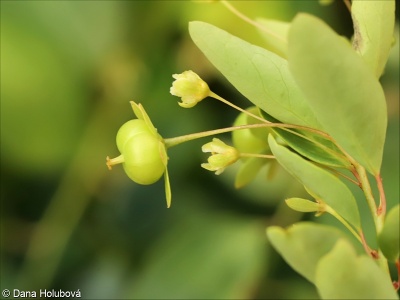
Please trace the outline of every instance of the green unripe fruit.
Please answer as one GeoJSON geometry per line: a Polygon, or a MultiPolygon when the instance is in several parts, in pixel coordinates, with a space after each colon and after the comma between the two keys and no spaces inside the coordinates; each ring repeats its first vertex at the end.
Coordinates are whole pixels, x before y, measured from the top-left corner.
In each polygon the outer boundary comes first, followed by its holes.
{"type": "Polygon", "coordinates": [[[133,119],[123,124],[118,131],[116,137],[116,142],[118,150],[119,150],[122,154],[125,143],[130,140],[130,138],[140,133],[146,132],[150,133],[149,129],[147,125],[143,120],[139,119],[133,119]]]}
{"type": "Polygon", "coordinates": [[[151,130],[144,120],[140,119],[133,119],[122,125],[119,130],[116,137],[116,143],[121,155],[112,159],[107,158],[107,165],[110,170],[112,166],[116,164],[122,163],[125,171],[129,178],[135,182],[144,185],[148,185],[154,183],[159,180],[166,170],[167,158],[166,150],[161,136],[155,131],[151,130]]]}
{"type": "MultiPolygon", "coordinates": [[[[249,129],[235,130],[232,134],[233,143],[236,149],[243,153],[259,153],[264,152],[269,149],[268,142],[267,144],[268,129],[264,128],[258,128],[254,129],[249,129]],[[263,135],[265,138],[263,139],[263,135]]],[[[235,119],[234,126],[253,124],[262,123],[257,121],[253,121],[253,119],[244,113],[242,113],[235,119]]],[[[252,107],[246,110],[252,113],[258,115],[258,110],[256,107],[252,107]]]]}
{"type": "Polygon", "coordinates": [[[145,185],[152,184],[159,180],[165,171],[166,167],[164,163],[165,159],[165,148],[163,143],[158,139],[152,135],[146,132],[142,132],[131,137],[125,144],[122,152],[124,159],[123,167],[126,173],[131,179],[137,183],[145,185]]]}
{"type": "Polygon", "coordinates": [[[171,192],[169,178],[167,168],[168,157],[164,140],[152,123],[142,105],[131,101],[130,103],[137,118],[129,121],[121,126],[117,133],[116,140],[117,147],[121,154],[114,158],[106,157],[106,164],[110,171],[115,164],[122,164],[126,174],[130,179],[139,184],[145,185],[149,185],[156,182],[164,175],[167,207],[171,206],[171,192]]]}

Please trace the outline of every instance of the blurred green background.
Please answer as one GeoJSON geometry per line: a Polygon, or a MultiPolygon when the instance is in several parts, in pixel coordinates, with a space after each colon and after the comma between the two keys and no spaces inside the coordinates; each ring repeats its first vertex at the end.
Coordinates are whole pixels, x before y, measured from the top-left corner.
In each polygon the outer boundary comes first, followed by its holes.
{"type": "MultiPolygon", "coordinates": [[[[105,157],[118,155],[114,138],[119,127],[134,116],[128,101],[141,102],[161,134],[170,137],[227,126],[238,116],[236,111],[209,99],[189,110],[177,106],[178,99],[169,94],[173,74],[192,69],[208,82],[212,90],[242,107],[250,106],[209,63],[191,41],[187,29],[189,20],[199,20],[209,22],[262,47],[263,40],[256,30],[235,16],[218,3],[201,3],[194,1],[1,1],[1,288],[37,291],[44,289],[80,290],[82,298],[134,298],[261,299],[316,298],[317,294],[313,286],[290,269],[268,244],[265,234],[266,225],[285,226],[302,219],[314,219],[291,211],[282,202],[288,196],[301,196],[305,191],[281,169],[274,180],[267,182],[263,173],[249,186],[237,191],[233,187],[235,168],[230,168],[219,177],[199,167],[207,158],[199,148],[211,139],[195,141],[170,150],[169,170],[172,189],[172,208],[166,209],[163,181],[147,187],[131,182],[118,165],[110,173],[105,166],[105,157]]],[[[397,42],[382,80],[388,100],[389,125],[382,173],[390,208],[399,200],[399,47],[397,42]]],[[[322,6],[316,1],[234,1],[234,5],[248,16],[273,18],[290,21],[298,11],[313,13],[322,18],[341,34],[350,37],[352,32],[351,18],[342,1],[337,1],[329,6],[322,6]]],[[[327,215],[316,220],[340,226],[327,215]]]]}

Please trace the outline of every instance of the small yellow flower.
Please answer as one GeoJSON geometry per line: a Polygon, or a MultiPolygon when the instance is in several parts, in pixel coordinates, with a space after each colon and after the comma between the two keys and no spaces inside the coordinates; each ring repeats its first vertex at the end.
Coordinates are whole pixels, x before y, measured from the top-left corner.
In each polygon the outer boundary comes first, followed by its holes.
{"type": "Polygon", "coordinates": [[[190,108],[194,106],[199,102],[205,98],[210,95],[210,90],[206,82],[201,79],[197,74],[190,70],[184,72],[180,74],[173,74],[172,77],[176,80],[172,83],[172,87],[170,89],[170,93],[175,96],[181,97],[182,102],[178,103],[181,106],[185,108],[190,108]]]}
{"type": "Polygon", "coordinates": [[[208,159],[208,163],[201,164],[202,167],[210,171],[215,171],[215,174],[218,175],[222,173],[225,169],[225,168],[234,163],[240,158],[240,154],[235,148],[228,145],[215,137],[212,142],[203,145],[202,150],[204,152],[210,152],[212,155],[208,159]]]}

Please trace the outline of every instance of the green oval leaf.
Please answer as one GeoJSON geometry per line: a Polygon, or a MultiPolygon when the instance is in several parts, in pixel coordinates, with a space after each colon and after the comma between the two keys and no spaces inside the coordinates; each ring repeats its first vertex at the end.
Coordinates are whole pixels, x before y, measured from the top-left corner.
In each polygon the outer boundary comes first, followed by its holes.
{"type": "Polygon", "coordinates": [[[360,56],[353,50],[348,42],[337,34],[322,21],[310,15],[300,14],[294,20],[289,32],[289,49],[288,53],[290,69],[296,81],[306,96],[307,101],[325,130],[355,159],[374,174],[378,174],[381,164],[386,131],[387,119],[386,104],[384,94],[381,85],[360,56]]]}
{"type": "Polygon", "coordinates": [[[363,58],[378,79],[382,74],[388,58],[391,47],[394,41],[395,13],[395,1],[388,0],[384,1],[377,1],[353,0],[352,2],[351,13],[354,25],[354,30],[353,47],[363,58]]]}
{"type": "Polygon", "coordinates": [[[292,209],[296,211],[303,212],[317,212],[323,209],[323,205],[320,204],[316,202],[305,199],[299,198],[290,198],[285,200],[286,204],[292,209]]]}
{"type": "Polygon", "coordinates": [[[381,250],[387,259],[392,261],[396,261],[399,257],[400,247],[400,223],[399,219],[400,211],[400,206],[398,205],[391,209],[387,215],[384,225],[383,229],[379,236],[379,243],[381,250]]]}
{"type": "Polygon", "coordinates": [[[339,240],[336,244],[332,251],[322,258],[319,262],[316,269],[315,283],[322,298],[325,299],[398,299],[397,294],[392,285],[390,278],[376,263],[373,259],[365,255],[357,257],[352,245],[345,240],[339,240]]]}
{"type": "Polygon", "coordinates": [[[189,30],[191,37],[194,42],[210,61],[228,80],[234,87],[254,104],[274,117],[282,122],[319,128],[321,127],[317,121],[313,113],[289,71],[287,61],[278,55],[260,47],[251,44],[228,33],[212,25],[202,22],[197,21],[189,23],[189,30]]]}
{"type": "Polygon", "coordinates": [[[359,230],[361,229],[359,214],[355,198],[351,192],[345,184],[335,176],[329,172],[304,159],[300,156],[292,152],[287,148],[278,144],[271,134],[269,140],[270,147],[277,160],[285,169],[308,189],[314,195],[327,204],[340,215],[356,228],[359,230]]]}
{"type": "Polygon", "coordinates": [[[269,240],[277,251],[279,252],[288,264],[295,270],[311,282],[315,282],[315,271],[319,259],[329,252],[339,238],[344,238],[344,234],[336,228],[330,226],[317,224],[309,222],[301,222],[293,225],[287,229],[275,226],[267,228],[267,235],[269,240]]]}

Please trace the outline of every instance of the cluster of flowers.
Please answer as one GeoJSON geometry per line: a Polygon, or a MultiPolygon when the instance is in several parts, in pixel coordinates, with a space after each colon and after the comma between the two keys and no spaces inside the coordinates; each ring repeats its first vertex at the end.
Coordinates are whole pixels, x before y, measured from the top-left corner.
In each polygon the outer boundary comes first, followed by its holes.
{"type": "MultiPolygon", "coordinates": [[[[219,139],[215,138],[210,142],[202,146],[202,152],[211,153],[207,163],[200,164],[202,167],[219,175],[228,167],[241,158],[246,161],[249,157],[269,158],[273,156],[267,155],[246,153],[238,150],[246,150],[250,147],[259,149],[255,152],[261,152],[267,150],[268,145],[252,134],[250,129],[257,128],[257,124],[248,125],[244,119],[248,116],[260,119],[255,113],[254,109],[246,111],[236,107],[212,92],[206,82],[201,79],[194,71],[186,71],[181,74],[173,74],[174,81],[170,89],[170,93],[181,98],[180,107],[191,108],[207,97],[212,97],[222,101],[242,111],[235,124],[237,126],[168,139],[164,139],[157,131],[142,105],[131,101],[132,108],[137,118],[129,121],[122,125],[118,131],[116,138],[116,142],[120,155],[111,159],[107,156],[106,163],[109,169],[114,165],[121,164],[129,178],[138,184],[147,185],[155,183],[164,175],[166,193],[167,207],[171,206],[171,192],[167,167],[168,160],[167,149],[175,145],[194,139],[225,132],[240,130],[242,132],[234,137],[235,147],[230,146],[219,139]]],[[[266,128],[259,128],[266,131],[266,128]]]]}

